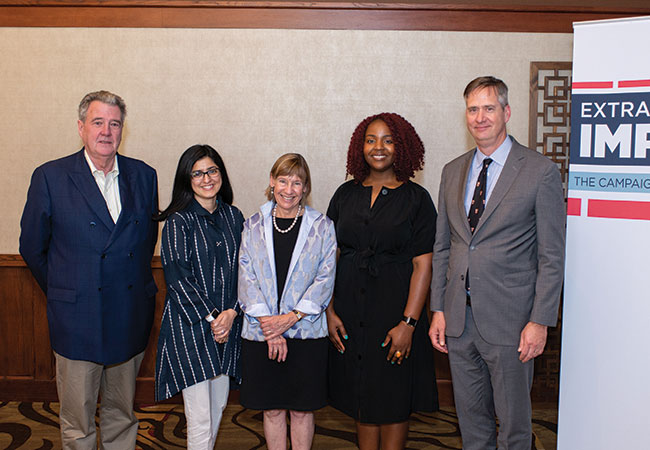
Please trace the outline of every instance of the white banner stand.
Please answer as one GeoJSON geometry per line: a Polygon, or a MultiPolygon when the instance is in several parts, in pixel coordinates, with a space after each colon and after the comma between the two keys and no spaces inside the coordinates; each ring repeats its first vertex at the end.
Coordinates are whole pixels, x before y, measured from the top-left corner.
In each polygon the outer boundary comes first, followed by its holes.
{"type": "Polygon", "coordinates": [[[571,140],[568,202],[567,257],[564,298],[558,436],[558,450],[625,450],[650,449],[650,275],[650,17],[579,23],[574,24],[574,62],[573,67],[571,140]]]}

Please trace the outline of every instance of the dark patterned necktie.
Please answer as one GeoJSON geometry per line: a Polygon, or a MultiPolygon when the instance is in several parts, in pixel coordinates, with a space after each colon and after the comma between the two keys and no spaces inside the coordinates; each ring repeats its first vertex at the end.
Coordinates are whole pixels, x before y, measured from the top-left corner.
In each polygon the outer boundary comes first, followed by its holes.
{"type": "Polygon", "coordinates": [[[487,185],[487,177],[488,167],[493,160],[490,158],[485,158],[483,162],[483,167],[478,177],[470,207],[468,216],[468,220],[471,232],[473,233],[485,208],[487,185]]]}

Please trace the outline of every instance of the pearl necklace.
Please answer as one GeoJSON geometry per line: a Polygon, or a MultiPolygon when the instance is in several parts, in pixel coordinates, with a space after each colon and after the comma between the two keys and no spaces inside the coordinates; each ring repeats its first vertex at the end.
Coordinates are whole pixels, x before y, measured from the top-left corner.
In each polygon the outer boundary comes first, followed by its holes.
{"type": "Polygon", "coordinates": [[[276,216],[277,204],[273,207],[272,214],[272,219],[273,225],[276,231],[283,234],[287,233],[292,230],[292,229],[296,224],[302,208],[300,204],[299,203],[297,213],[293,221],[289,227],[287,229],[283,230],[279,228],[276,222],[276,216]]]}

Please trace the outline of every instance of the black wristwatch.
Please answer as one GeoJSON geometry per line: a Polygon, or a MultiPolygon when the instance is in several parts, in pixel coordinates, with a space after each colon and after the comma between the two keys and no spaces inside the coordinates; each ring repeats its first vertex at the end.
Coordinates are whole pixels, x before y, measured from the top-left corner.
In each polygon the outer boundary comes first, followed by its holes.
{"type": "Polygon", "coordinates": [[[211,322],[215,320],[218,315],[219,314],[217,309],[215,307],[209,314],[204,317],[205,320],[210,323],[211,322]]]}
{"type": "Polygon", "coordinates": [[[403,316],[402,321],[407,325],[413,327],[415,327],[417,323],[417,320],[411,317],[405,316],[403,316]]]}

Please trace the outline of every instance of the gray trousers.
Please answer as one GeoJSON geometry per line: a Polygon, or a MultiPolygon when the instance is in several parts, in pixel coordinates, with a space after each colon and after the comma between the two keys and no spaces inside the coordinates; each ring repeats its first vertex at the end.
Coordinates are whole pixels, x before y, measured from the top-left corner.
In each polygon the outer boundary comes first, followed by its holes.
{"type": "Polygon", "coordinates": [[[136,377],[144,356],[143,352],[122,363],[107,366],[87,361],[69,359],[55,353],[57,390],[60,404],[60,430],[63,450],[93,450],[97,448],[97,437],[95,421],[95,413],[97,409],[98,395],[102,397],[99,412],[100,438],[100,448],[107,450],[126,450],[135,448],[138,426],[138,421],[133,412],[136,377]]]}
{"type": "Polygon", "coordinates": [[[447,337],[447,341],[455,402],[462,438],[464,450],[492,450],[497,448],[497,441],[499,450],[530,450],[532,441],[531,409],[530,392],[532,385],[534,366],[533,360],[523,363],[519,360],[518,346],[492,345],[482,339],[475,325],[471,307],[467,306],[465,329],[459,338],[447,337]],[[499,421],[498,439],[495,417],[495,413],[499,421]]]}

